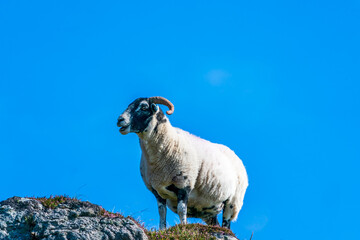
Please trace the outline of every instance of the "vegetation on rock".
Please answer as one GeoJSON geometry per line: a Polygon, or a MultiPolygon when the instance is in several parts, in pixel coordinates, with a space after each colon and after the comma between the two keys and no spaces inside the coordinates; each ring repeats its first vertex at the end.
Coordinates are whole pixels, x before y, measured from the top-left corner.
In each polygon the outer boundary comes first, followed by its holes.
{"type": "MultiPolygon", "coordinates": [[[[179,224],[164,230],[149,229],[145,228],[144,224],[130,216],[125,217],[119,213],[114,213],[106,210],[100,206],[98,206],[99,211],[94,214],[96,215],[108,218],[115,218],[130,219],[144,231],[150,240],[189,240],[193,239],[204,240],[209,240],[218,239],[216,236],[220,237],[225,235],[228,236],[236,237],[232,231],[228,229],[217,226],[210,226],[197,223],[195,224],[179,224]]],[[[46,208],[53,209],[58,208],[60,204],[69,203],[78,203],[82,202],[81,200],[64,195],[58,196],[51,196],[49,197],[29,197],[27,198],[38,200],[46,208]]]]}
{"type": "Polygon", "coordinates": [[[71,201],[81,201],[76,198],[72,198],[66,195],[54,196],[50,195],[50,197],[28,197],[28,198],[37,200],[41,202],[43,206],[47,208],[54,209],[60,204],[71,201]]]}
{"type": "Polygon", "coordinates": [[[171,240],[188,240],[192,239],[205,240],[213,240],[217,239],[214,235],[229,235],[235,237],[231,230],[217,226],[209,226],[197,223],[195,224],[179,224],[169,228],[165,230],[157,231],[156,230],[150,231],[148,230],[146,233],[150,240],[170,239],[171,240]]]}

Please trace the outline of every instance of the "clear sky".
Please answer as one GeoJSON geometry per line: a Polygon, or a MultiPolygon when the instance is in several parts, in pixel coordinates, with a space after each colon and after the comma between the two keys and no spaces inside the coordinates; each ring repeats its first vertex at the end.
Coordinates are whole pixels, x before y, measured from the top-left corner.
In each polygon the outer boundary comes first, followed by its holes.
{"type": "MultiPolygon", "coordinates": [[[[164,96],[175,104],[175,113],[169,117],[172,124],[208,140],[227,145],[237,153],[247,168],[250,184],[237,222],[231,227],[240,239],[248,239],[254,230],[254,239],[360,239],[359,217],[360,211],[359,175],[360,145],[360,90],[360,1],[115,1],[19,1],[1,0],[0,8],[0,201],[12,196],[44,196],[66,194],[99,204],[108,209],[141,218],[148,227],[158,227],[157,205],[155,199],[142,182],[139,171],[140,153],[137,136],[133,134],[121,136],[116,125],[117,116],[137,97],[164,96]]],[[[168,224],[173,225],[179,221],[176,215],[168,211],[168,224]]]]}

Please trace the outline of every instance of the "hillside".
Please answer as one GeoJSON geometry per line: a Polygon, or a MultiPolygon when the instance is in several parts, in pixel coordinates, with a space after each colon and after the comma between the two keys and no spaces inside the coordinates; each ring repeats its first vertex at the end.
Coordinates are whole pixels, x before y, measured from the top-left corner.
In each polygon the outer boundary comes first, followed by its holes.
{"type": "Polygon", "coordinates": [[[178,225],[171,227],[164,231],[149,230],[131,217],[125,217],[118,213],[112,213],[95,204],[89,202],[63,196],[58,196],[47,198],[29,198],[13,197],[1,202],[0,203],[0,239],[3,240],[106,240],[114,240],[171,239],[227,239],[232,240],[236,239],[233,233],[229,230],[219,227],[210,227],[205,225],[199,224],[178,225]]]}

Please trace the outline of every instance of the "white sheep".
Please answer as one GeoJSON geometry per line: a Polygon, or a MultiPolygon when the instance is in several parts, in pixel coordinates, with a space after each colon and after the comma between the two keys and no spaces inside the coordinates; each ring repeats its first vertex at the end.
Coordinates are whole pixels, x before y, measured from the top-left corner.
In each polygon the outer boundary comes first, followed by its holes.
{"type": "Polygon", "coordinates": [[[248,178],[244,165],[234,152],[224,145],[209,142],[171,125],[168,119],[156,104],[162,104],[170,107],[166,114],[171,115],[174,110],[173,104],[165,98],[159,97],[139,98],[132,102],[119,118],[117,124],[122,134],[134,132],[138,135],[142,152],[140,168],[142,178],[146,186],[155,196],[157,200],[160,218],[160,229],[166,229],[166,206],[179,215],[181,223],[186,223],[186,217],[202,218],[208,225],[219,225],[217,216],[223,209],[223,217],[222,226],[230,229],[230,221],[236,220],[243,203],[244,196],[248,185],[248,178]]]}

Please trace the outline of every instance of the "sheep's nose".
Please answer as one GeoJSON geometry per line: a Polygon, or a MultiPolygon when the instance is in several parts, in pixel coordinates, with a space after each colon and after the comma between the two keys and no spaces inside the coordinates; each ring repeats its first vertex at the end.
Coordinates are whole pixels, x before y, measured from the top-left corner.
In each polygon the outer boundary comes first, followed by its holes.
{"type": "Polygon", "coordinates": [[[121,126],[119,126],[122,121],[124,121],[124,118],[120,116],[117,120],[118,120],[117,125],[119,127],[121,126]]]}

